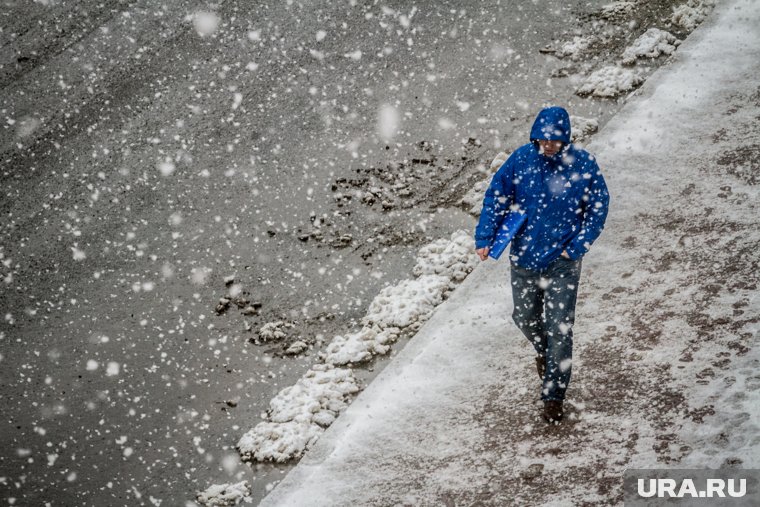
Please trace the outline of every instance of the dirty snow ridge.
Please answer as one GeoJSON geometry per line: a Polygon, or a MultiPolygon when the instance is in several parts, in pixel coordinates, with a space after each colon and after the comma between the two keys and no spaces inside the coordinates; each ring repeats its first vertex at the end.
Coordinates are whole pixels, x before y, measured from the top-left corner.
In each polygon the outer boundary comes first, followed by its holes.
{"type": "Polygon", "coordinates": [[[287,330],[296,327],[291,323],[280,320],[264,324],[259,330],[258,333],[259,338],[264,342],[277,340],[287,337],[287,330]]]}
{"type": "Polygon", "coordinates": [[[247,481],[243,481],[238,483],[228,483],[210,486],[205,490],[197,494],[196,501],[201,505],[207,507],[224,507],[237,505],[242,501],[250,497],[251,489],[247,481]]]}
{"type": "Polygon", "coordinates": [[[627,65],[634,64],[638,57],[656,58],[663,54],[670,55],[675,51],[677,46],[682,42],[669,32],[656,28],[650,28],[633,42],[624,52],[622,56],[622,64],[627,65]]]}
{"type": "Polygon", "coordinates": [[[489,167],[492,173],[495,173],[508,158],[510,156],[505,152],[499,152],[496,156],[491,163],[489,167]]]}
{"type": "Polygon", "coordinates": [[[686,3],[675,8],[670,20],[674,25],[679,26],[691,31],[704,20],[711,11],[715,5],[715,0],[688,0],[686,3]]]}
{"type": "MultiPolygon", "coordinates": [[[[489,186],[490,178],[475,183],[475,184],[459,202],[461,204],[465,206],[469,206],[468,212],[475,217],[479,216],[485,192],[489,186]]],[[[505,152],[499,152],[490,164],[490,172],[495,173],[508,158],[510,156],[505,152]]]]}
{"type": "Polygon", "coordinates": [[[607,20],[617,20],[625,17],[635,10],[636,6],[635,2],[627,0],[622,0],[603,5],[599,13],[600,17],[607,20]]]}
{"type": "Polygon", "coordinates": [[[460,204],[469,207],[467,211],[472,215],[478,217],[480,213],[484,195],[489,185],[490,179],[487,179],[476,182],[475,184],[460,201],[460,204]]]}
{"type": "Polygon", "coordinates": [[[585,140],[598,131],[599,127],[598,121],[596,119],[583,117],[574,115],[570,115],[571,127],[571,141],[574,142],[585,140]]]}
{"type": "Polygon", "coordinates": [[[416,331],[432,314],[436,306],[442,303],[450,291],[472,271],[477,263],[477,258],[472,249],[472,238],[467,232],[460,230],[452,234],[450,239],[440,239],[421,247],[413,273],[416,278],[403,280],[394,286],[385,287],[369,305],[368,313],[362,320],[363,328],[358,332],[344,336],[336,336],[326,348],[324,359],[328,363],[338,365],[363,362],[378,354],[385,354],[390,350],[390,346],[403,331],[416,331]]]}
{"type": "MultiPolygon", "coordinates": [[[[428,274],[419,278],[402,280],[399,284],[385,288],[375,298],[370,305],[369,314],[362,321],[378,324],[382,328],[395,326],[401,328],[409,327],[413,329],[419,328],[421,321],[425,320],[436,306],[442,303],[444,293],[449,285],[449,277],[442,275],[428,274]]],[[[326,360],[330,361],[329,355],[326,360]]],[[[468,245],[471,249],[473,245],[468,245]]]]}
{"type": "Polygon", "coordinates": [[[574,36],[572,41],[565,42],[555,53],[555,56],[562,58],[569,58],[574,61],[578,60],[583,52],[588,49],[595,40],[595,36],[574,36]]]}
{"type": "Polygon", "coordinates": [[[616,97],[630,90],[643,83],[644,79],[639,73],[632,69],[625,69],[617,65],[608,65],[594,72],[588,76],[582,86],[578,89],[576,93],[582,96],[589,95],[612,98],[616,97]]]}
{"type": "Polygon", "coordinates": [[[391,344],[396,341],[401,330],[396,327],[389,327],[383,328],[378,325],[365,325],[360,331],[343,336],[336,335],[326,349],[325,362],[340,365],[351,363],[360,363],[369,360],[372,356],[389,352],[391,344]]]}
{"type": "Polygon", "coordinates": [[[237,445],[238,450],[243,458],[251,460],[284,462],[303,453],[337,417],[338,413],[347,407],[347,398],[360,389],[351,369],[336,368],[328,364],[315,364],[295,384],[282,390],[271,401],[266,421],[261,422],[242,436],[237,445]]]}
{"type": "Polygon", "coordinates": [[[326,364],[316,364],[293,386],[283,389],[270,403],[267,419],[246,433],[236,446],[245,459],[283,462],[301,455],[322,433],[348,404],[349,397],[360,390],[352,369],[337,366],[364,362],[379,354],[386,354],[403,331],[416,331],[432,314],[436,306],[442,303],[447,296],[474,268],[478,261],[472,247],[472,238],[468,232],[459,229],[448,239],[439,239],[424,246],[419,250],[416,264],[413,269],[414,279],[406,279],[393,286],[385,287],[369,305],[368,313],[362,320],[362,329],[352,334],[335,336],[321,355],[326,364]]]}

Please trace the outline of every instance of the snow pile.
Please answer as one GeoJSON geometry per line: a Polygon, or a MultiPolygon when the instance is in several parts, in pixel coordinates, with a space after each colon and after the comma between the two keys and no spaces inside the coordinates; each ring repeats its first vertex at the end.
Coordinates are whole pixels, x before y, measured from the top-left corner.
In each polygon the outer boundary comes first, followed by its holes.
{"type": "MultiPolygon", "coordinates": [[[[477,182],[460,201],[460,205],[469,206],[468,212],[476,217],[480,216],[480,213],[485,192],[490,184],[490,179],[477,182]]],[[[504,152],[499,152],[490,164],[490,172],[495,173],[508,158],[508,154],[504,152]]]]}
{"type": "Polygon", "coordinates": [[[601,18],[612,21],[613,20],[619,20],[626,17],[632,13],[636,6],[635,2],[631,1],[617,1],[604,5],[601,9],[599,15],[601,18]]]}
{"type": "Polygon", "coordinates": [[[469,207],[468,212],[476,217],[478,217],[480,213],[485,192],[489,186],[490,178],[476,183],[460,201],[461,204],[469,207]]]}
{"type": "Polygon", "coordinates": [[[499,152],[496,156],[491,163],[489,167],[492,172],[496,172],[503,164],[508,159],[509,155],[505,152],[499,152]]]}
{"type": "Polygon", "coordinates": [[[442,303],[447,294],[473,270],[478,261],[473,249],[471,236],[466,231],[458,230],[448,239],[440,239],[421,247],[413,272],[416,278],[403,280],[394,286],[385,287],[370,303],[367,315],[362,319],[363,327],[360,331],[346,336],[336,336],[327,347],[324,356],[327,363],[338,365],[367,361],[374,355],[388,353],[391,345],[403,330],[417,330],[429,317],[437,306],[442,303]]]}
{"type": "Polygon", "coordinates": [[[426,275],[415,279],[404,279],[397,285],[384,288],[374,299],[370,305],[368,315],[365,319],[377,324],[382,328],[395,326],[401,328],[412,326],[419,327],[420,321],[425,319],[432,311],[438,305],[443,301],[443,294],[449,285],[449,280],[446,276],[426,275]]]}
{"type": "Polygon", "coordinates": [[[638,73],[631,69],[625,69],[616,65],[606,66],[596,71],[586,78],[585,82],[576,92],[580,96],[590,95],[601,97],[616,97],[640,85],[645,80],[638,73]]]}
{"type": "Polygon", "coordinates": [[[555,53],[556,56],[562,58],[569,58],[574,61],[578,60],[581,54],[588,49],[595,39],[593,36],[575,36],[572,41],[565,42],[555,53]]]}
{"type": "Polygon", "coordinates": [[[704,20],[711,11],[715,4],[715,0],[688,0],[686,3],[674,9],[671,20],[674,25],[682,27],[688,30],[692,30],[704,20]]]}
{"type": "Polygon", "coordinates": [[[360,390],[352,370],[334,367],[328,364],[317,364],[304,374],[295,385],[283,389],[270,403],[267,420],[260,423],[241,437],[237,445],[240,454],[245,458],[260,461],[272,460],[282,462],[299,455],[334,421],[340,411],[346,408],[348,397],[360,390]]]}
{"type": "Polygon", "coordinates": [[[329,425],[334,419],[337,412],[345,407],[345,400],[347,396],[358,391],[358,386],[351,370],[338,368],[328,365],[314,365],[295,385],[283,389],[270,403],[269,419],[274,422],[281,423],[294,421],[299,422],[316,422],[323,426],[329,425]]]}
{"type": "MultiPolygon", "coordinates": [[[[413,269],[413,273],[419,277],[426,275],[440,275],[456,282],[461,282],[474,268],[478,263],[477,255],[472,251],[474,246],[470,233],[460,230],[455,232],[450,236],[450,240],[440,239],[423,246],[419,251],[416,265],[413,269]]],[[[449,283],[448,289],[453,289],[454,285],[449,283]]]]}
{"type": "Polygon", "coordinates": [[[208,507],[223,507],[236,505],[251,495],[251,488],[247,481],[243,481],[238,483],[227,483],[219,485],[213,485],[203,491],[198,493],[195,500],[201,505],[208,507]]]}
{"type": "Polygon", "coordinates": [[[570,116],[571,126],[571,132],[572,134],[571,141],[576,142],[587,138],[598,131],[599,127],[598,121],[595,119],[572,115],[570,116]]]}
{"type": "Polygon", "coordinates": [[[308,348],[308,344],[301,340],[297,340],[288,346],[288,347],[285,351],[285,355],[296,355],[301,353],[308,348]]]}
{"type": "Polygon", "coordinates": [[[373,355],[386,354],[390,349],[390,344],[397,340],[400,330],[396,327],[388,327],[384,329],[377,325],[363,327],[360,331],[344,336],[336,335],[326,349],[325,361],[331,364],[338,365],[368,361],[373,355]]]}
{"type": "Polygon", "coordinates": [[[642,35],[634,41],[634,43],[625,50],[622,56],[622,64],[629,65],[635,63],[636,59],[640,57],[656,58],[663,54],[668,55],[672,54],[681,42],[675,36],[668,32],[655,28],[650,28],[642,35]]]}
{"type": "Polygon", "coordinates": [[[284,423],[275,423],[264,421],[243,435],[238,442],[237,446],[242,458],[248,460],[285,462],[294,457],[300,456],[308,447],[315,442],[324,429],[316,424],[292,421],[284,423]]]}
{"type": "Polygon", "coordinates": [[[469,232],[458,230],[451,235],[450,240],[439,239],[421,248],[413,272],[417,278],[404,280],[395,286],[385,287],[370,305],[368,315],[362,320],[366,324],[377,324],[382,328],[395,327],[416,329],[428,318],[434,309],[454,287],[456,283],[462,281],[478,262],[477,257],[473,250],[473,242],[469,232]]]}
{"type": "Polygon", "coordinates": [[[267,323],[260,328],[258,332],[259,338],[264,342],[286,338],[287,336],[286,330],[294,328],[293,324],[281,320],[267,323]]]}

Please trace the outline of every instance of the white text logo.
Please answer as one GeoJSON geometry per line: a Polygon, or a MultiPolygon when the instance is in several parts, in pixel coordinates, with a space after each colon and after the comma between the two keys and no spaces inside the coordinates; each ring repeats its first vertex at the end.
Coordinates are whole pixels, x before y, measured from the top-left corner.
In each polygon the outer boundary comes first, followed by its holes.
{"type": "Polygon", "coordinates": [[[680,486],[676,480],[664,478],[656,479],[644,479],[638,478],[638,495],[642,497],[648,498],[657,496],[661,498],[666,496],[676,498],[692,497],[693,498],[735,497],[743,497],[746,493],[746,479],[729,479],[725,480],[721,479],[706,479],[705,489],[699,490],[691,479],[685,479],[681,481],[680,486]]]}

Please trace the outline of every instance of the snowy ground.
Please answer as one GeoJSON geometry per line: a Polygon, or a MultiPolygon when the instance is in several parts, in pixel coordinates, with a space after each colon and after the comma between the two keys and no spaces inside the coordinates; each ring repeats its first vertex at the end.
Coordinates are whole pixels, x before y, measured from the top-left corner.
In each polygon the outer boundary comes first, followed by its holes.
{"type": "Polygon", "coordinates": [[[262,505],[490,504],[590,504],[622,502],[621,477],[624,468],[757,468],[760,464],[760,385],[758,343],[760,312],[757,295],[760,242],[757,227],[759,153],[757,143],[760,90],[754,77],[760,72],[760,5],[748,0],[733,0],[719,5],[712,17],[679,48],[673,66],[654,75],[633,100],[597,136],[588,148],[598,156],[612,193],[612,207],[605,232],[585,260],[576,329],[575,367],[566,422],[549,427],[539,418],[538,389],[530,347],[510,323],[508,264],[489,261],[477,268],[439,309],[401,353],[336,421],[262,505]]]}

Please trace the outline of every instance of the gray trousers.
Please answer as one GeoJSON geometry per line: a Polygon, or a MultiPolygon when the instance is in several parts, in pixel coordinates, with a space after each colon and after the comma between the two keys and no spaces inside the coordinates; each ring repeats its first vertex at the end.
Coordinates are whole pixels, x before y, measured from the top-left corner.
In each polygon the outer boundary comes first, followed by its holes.
{"type": "Polygon", "coordinates": [[[531,343],[539,356],[545,357],[546,363],[546,371],[543,381],[541,396],[542,400],[564,400],[572,370],[573,327],[574,323],[578,287],[581,271],[582,260],[574,261],[560,257],[543,270],[533,271],[511,264],[511,280],[514,309],[512,317],[517,326],[531,343]]]}

